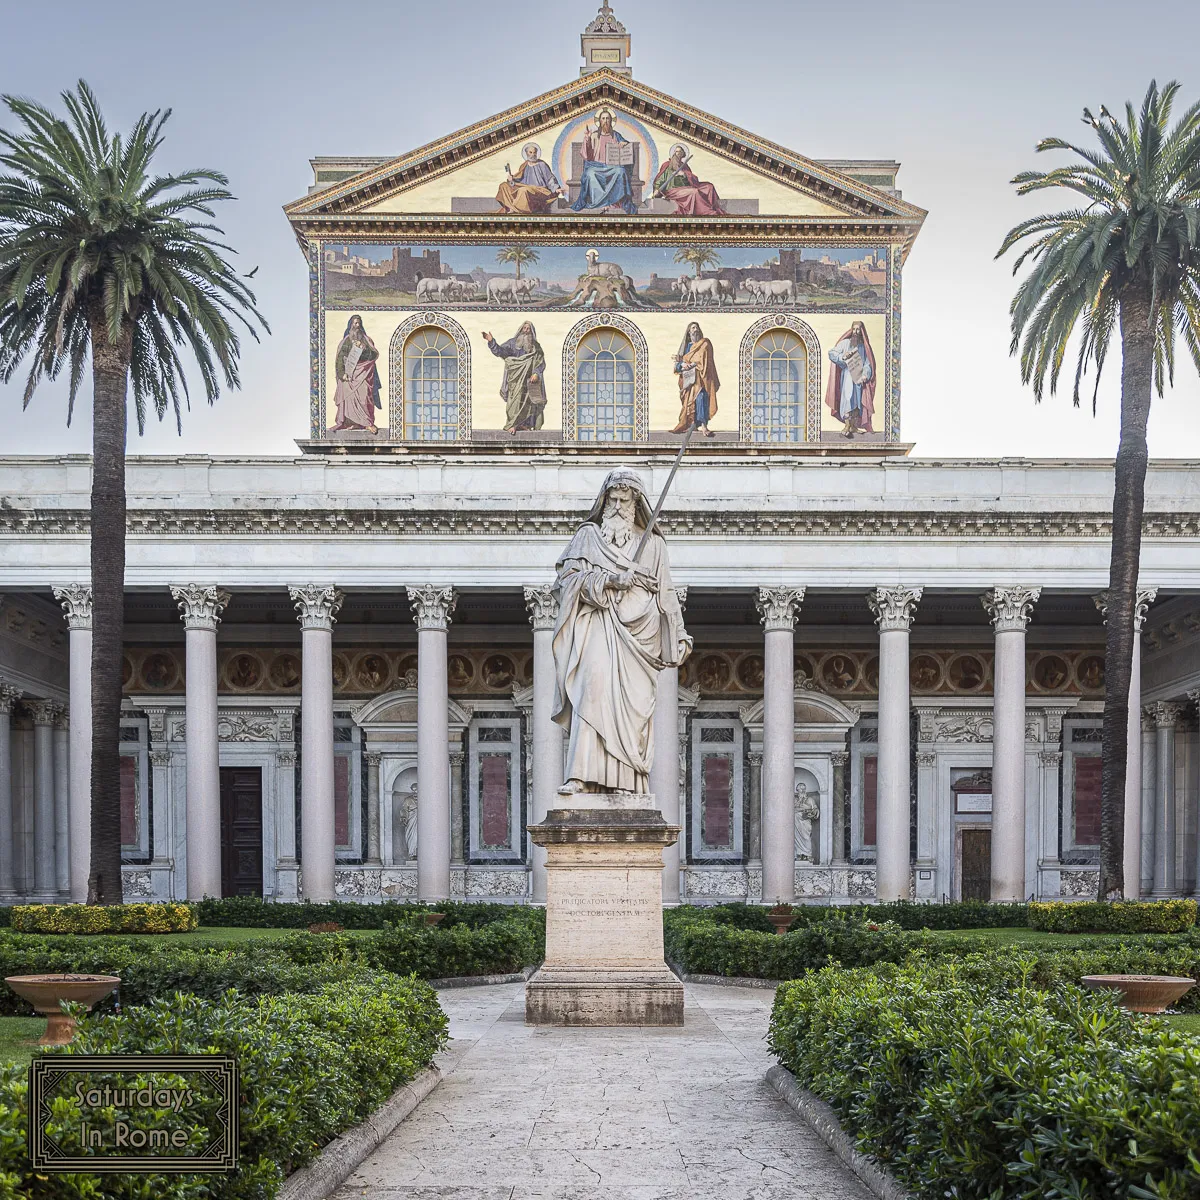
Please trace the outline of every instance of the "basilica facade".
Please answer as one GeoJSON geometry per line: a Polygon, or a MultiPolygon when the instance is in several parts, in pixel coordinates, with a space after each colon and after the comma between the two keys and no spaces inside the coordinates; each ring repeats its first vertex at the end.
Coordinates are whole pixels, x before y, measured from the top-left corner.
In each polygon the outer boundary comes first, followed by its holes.
{"type": "MultiPolygon", "coordinates": [[[[633,469],[657,498],[687,440],[661,518],[693,653],[658,679],[651,791],[680,838],[663,856],[666,901],[1088,898],[1097,885],[1105,607],[1113,478],[1109,462],[915,457],[901,435],[901,279],[926,214],[900,194],[895,161],[809,160],[634,80],[628,33],[606,3],[582,36],[584,64],[577,80],[399,158],[316,158],[312,189],[284,210],[309,267],[309,433],[292,457],[130,457],[121,820],[127,899],[249,894],[272,899],[544,899],[545,872],[526,830],[554,806],[565,754],[554,712],[555,563],[612,468],[633,469]]],[[[0,457],[0,721],[0,900],[83,898],[88,868],[90,618],[87,457],[0,457]]],[[[1149,467],[1127,785],[1126,876],[1130,895],[1194,894],[1200,853],[1200,495],[1195,464],[1171,461],[1149,467]]]]}

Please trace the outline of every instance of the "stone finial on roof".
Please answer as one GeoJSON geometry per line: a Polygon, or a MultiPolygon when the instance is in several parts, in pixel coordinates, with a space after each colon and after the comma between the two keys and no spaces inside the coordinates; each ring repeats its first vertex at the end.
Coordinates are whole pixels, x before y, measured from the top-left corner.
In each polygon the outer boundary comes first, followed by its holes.
{"type": "Polygon", "coordinates": [[[616,18],[608,1],[604,0],[597,15],[586,27],[581,37],[581,48],[584,62],[580,75],[586,75],[598,70],[606,69],[622,74],[632,74],[627,62],[630,51],[630,37],[624,25],[616,18]]]}

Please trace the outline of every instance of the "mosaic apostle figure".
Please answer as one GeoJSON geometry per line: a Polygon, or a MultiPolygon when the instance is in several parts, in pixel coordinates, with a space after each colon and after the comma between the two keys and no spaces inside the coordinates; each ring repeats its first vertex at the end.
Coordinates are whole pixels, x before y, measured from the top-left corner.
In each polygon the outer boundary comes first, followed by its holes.
{"type": "Polygon", "coordinates": [[[595,503],[558,562],[559,613],[553,639],[557,692],[554,720],[569,731],[565,780],[559,794],[624,791],[646,794],[653,751],[653,719],[658,671],[684,662],[692,647],[671,577],[665,541],[657,531],[652,533],[638,563],[632,559],[642,535],[650,523],[651,508],[641,479],[629,470],[615,470],[606,477],[595,503]]]}
{"type": "Polygon", "coordinates": [[[690,154],[684,145],[678,144],[672,147],[669,158],[659,171],[653,182],[653,197],[663,197],[675,204],[675,215],[686,216],[704,216],[725,215],[725,210],[713,183],[700,181],[689,166],[690,154]]]}
{"type": "Polygon", "coordinates": [[[708,426],[709,419],[718,412],[717,396],[720,384],[714,360],[712,342],[706,338],[697,322],[690,322],[675,357],[675,371],[678,378],[681,408],[679,419],[673,433],[685,432],[693,426],[706,437],[714,437],[708,426]]]}
{"type": "Polygon", "coordinates": [[[874,399],[877,377],[875,357],[864,324],[856,320],[829,352],[828,357],[833,366],[830,372],[826,396],[826,404],[833,416],[842,421],[844,436],[851,438],[857,433],[873,432],[874,399]]]}
{"type": "Polygon", "coordinates": [[[377,433],[375,410],[381,407],[380,395],[381,385],[377,365],[379,354],[374,342],[365,332],[361,316],[355,313],[350,318],[335,356],[335,375],[337,382],[334,399],[336,407],[336,420],[331,433],[352,429],[361,429],[373,434],[377,433]]]}
{"type": "Polygon", "coordinates": [[[503,343],[498,343],[488,331],[483,336],[492,354],[504,360],[504,376],[499,396],[506,405],[505,432],[511,433],[523,430],[540,429],[543,423],[546,397],[543,379],[546,361],[543,349],[537,339],[534,326],[528,321],[522,323],[514,337],[503,343]]]}
{"type": "Polygon", "coordinates": [[[563,187],[548,164],[541,158],[539,145],[530,142],[522,150],[523,162],[518,172],[514,175],[506,164],[506,180],[500,186],[496,198],[504,213],[534,215],[548,212],[556,199],[565,193],[563,187]]]}

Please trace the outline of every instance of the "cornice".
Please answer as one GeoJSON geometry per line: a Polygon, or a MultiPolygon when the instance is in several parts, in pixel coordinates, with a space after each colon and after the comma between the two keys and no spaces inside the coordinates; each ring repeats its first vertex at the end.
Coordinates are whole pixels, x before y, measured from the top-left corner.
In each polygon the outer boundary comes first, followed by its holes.
{"type": "Polygon", "coordinates": [[[375,169],[286,205],[284,211],[293,223],[317,213],[343,212],[379,202],[402,191],[442,176],[602,102],[617,105],[724,159],[773,178],[823,202],[869,215],[899,214],[920,223],[926,215],[924,210],[760,137],[625,76],[601,69],[394,159],[375,169]]]}
{"type": "MultiPolygon", "coordinates": [[[[576,530],[584,509],[514,510],[501,506],[477,510],[415,509],[290,509],[278,508],[182,509],[130,509],[126,517],[129,537],[257,537],[341,535],[427,537],[456,536],[516,537],[569,535],[576,530]]],[[[664,512],[663,532],[676,536],[699,536],[917,538],[1110,539],[1112,514],[1044,511],[1001,512],[879,511],[777,511],[773,510],[703,511],[664,512]]],[[[0,509],[0,537],[82,537],[90,532],[87,509],[0,509]]],[[[1200,513],[1145,513],[1142,537],[1146,540],[1200,539],[1200,513]]]]}

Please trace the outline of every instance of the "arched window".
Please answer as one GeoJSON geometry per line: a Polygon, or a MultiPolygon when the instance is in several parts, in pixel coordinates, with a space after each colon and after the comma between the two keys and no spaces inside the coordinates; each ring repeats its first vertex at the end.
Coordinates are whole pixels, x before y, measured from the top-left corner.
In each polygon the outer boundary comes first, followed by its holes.
{"type": "Polygon", "coordinates": [[[778,443],[816,442],[821,440],[821,412],[818,393],[822,358],[820,345],[815,333],[805,322],[789,314],[775,314],[754,321],[742,339],[739,357],[739,438],[745,442],[778,443]]]}
{"type": "Polygon", "coordinates": [[[806,387],[807,365],[807,350],[801,339],[789,330],[776,327],[763,334],[754,345],[752,356],[752,387],[749,438],[757,442],[800,442],[805,440],[807,403],[806,387]]]}
{"type": "Polygon", "coordinates": [[[459,373],[456,342],[444,330],[434,327],[424,327],[414,332],[405,345],[404,356],[404,392],[401,437],[407,440],[451,441],[457,439],[459,423],[459,373]]]}
{"type": "Polygon", "coordinates": [[[576,438],[580,441],[633,441],[635,432],[635,353],[630,341],[617,329],[605,326],[588,333],[577,346],[575,371],[576,387],[575,420],[576,438]]]}

